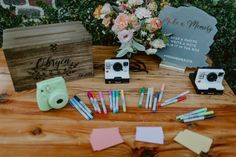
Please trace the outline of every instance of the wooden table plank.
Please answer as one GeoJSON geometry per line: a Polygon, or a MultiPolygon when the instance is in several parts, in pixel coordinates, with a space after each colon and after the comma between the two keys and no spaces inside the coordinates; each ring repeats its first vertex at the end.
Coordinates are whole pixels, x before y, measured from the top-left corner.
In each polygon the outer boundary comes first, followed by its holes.
{"type": "MultiPolygon", "coordinates": [[[[41,112],[38,110],[35,98],[35,90],[31,90],[18,93],[14,92],[14,90],[3,53],[0,50],[0,156],[15,157],[22,157],[31,156],[38,157],[64,156],[73,157],[96,156],[100,157],[107,156],[123,157],[142,156],[143,152],[152,153],[157,157],[168,157],[172,156],[179,157],[195,157],[197,155],[172,140],[177,133],[185,129],[189,129],[210,137],[214,140],[213,145],[209,153],[214,157],[232,157],[236,156],[236,97],[225,81],[225,93],[220,96],[216,96],[196,95],[188,76],[189,71],[182,73],[158,68],[157,60],[152,57],[139,55],[136,57],[145,62],[149,71],[149,75],[144,72],[131,73],[131,81],[129,84],[111,85],[104,84],[104,76],[102,68],[98,66],[103,64],[105,58],[113,57],[114,47],[94,46],[94,55],[95,71],[95,77],[66,83],[67,84],[70,96],[77,94],[85,102],[89,104],[86,94],[87,89],[91,89],[95,91],[107,91],[110,89],[124,89],[128,107],[127,113],[112,114],[104,115],[95,115],[95,120],[87,121],[75,110],[70,105],[60,110],[52,110],[49,112],[41,112]],[[191,91],[186,101],[161,108],[154,114],[146,110],[137,108],[140,87],[144,86],[159,89],[164,81],[167,85],[165,92],[164,99],[169,98],[183,91],[187,90],[191,91]],[[124,139],[125,143],[119,145],[99,152],[93,152],[89,143],[89,135],[93,128],[102,128],[104,127],[119,127],[121,134],[124,139]],[[138,126],[163,126],[165,137],[165,145],[157,145],[134,141],[135,129],[138,126]],[[190,123],[189,125],[180,123],[175,120],[175,116],[201,107],[208,107],[216,112],[216,118],[208,120],[190,123]]],[[[108,99],[106,92],[105,98],[108,99]]]]}

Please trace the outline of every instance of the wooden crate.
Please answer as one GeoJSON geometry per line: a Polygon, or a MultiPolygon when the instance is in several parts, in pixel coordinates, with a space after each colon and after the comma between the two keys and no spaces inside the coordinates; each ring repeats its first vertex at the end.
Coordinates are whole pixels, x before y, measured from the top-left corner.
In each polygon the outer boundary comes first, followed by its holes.
{"type": "Polygon", "coordinates": [[[36,82],[56,76],[63,76],[67,80],[75,80],[89,77],[93,76],[92,42],[92,38],[80,22],[69,22],[65,23],[45,25],[23,28],[16,28],[12,29],[4,30],[3,39],[3,49],[7,62],[14,86],[16,91],[21,91],[26,89],[30,89],[35,88],[36,82]]]}

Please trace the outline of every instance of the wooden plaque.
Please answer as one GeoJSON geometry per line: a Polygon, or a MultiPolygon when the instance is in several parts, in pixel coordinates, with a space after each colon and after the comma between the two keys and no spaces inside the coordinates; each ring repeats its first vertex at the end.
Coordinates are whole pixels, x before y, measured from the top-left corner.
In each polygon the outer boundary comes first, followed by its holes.
{"type": "Polygon", "coordinates": [[[45,25],[23,28],[16,28],[12,29],[4,30],[3,41],[3,48],[4,52],[7,62],[14,86],[16,91],[22,91],[22,90],[35,88],[36,82],[57,76],[63,76],[67,80],[75,80],[89,77],[93,76],[93,69],[92,46],[92,38],[80,22],[69,22],[65,23],[45,25]]]}

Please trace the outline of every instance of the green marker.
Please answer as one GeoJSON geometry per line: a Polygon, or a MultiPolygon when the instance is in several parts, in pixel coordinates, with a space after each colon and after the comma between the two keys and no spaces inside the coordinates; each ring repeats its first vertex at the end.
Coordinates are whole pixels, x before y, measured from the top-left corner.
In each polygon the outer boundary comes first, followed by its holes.
{"type": "Polygon", "coordinates": [[[209,111],[207,112],[203,112],[190,115],[181,117],[179,120],[191,119],[192,118],[201,116],[205,116],[214,115],[214,111],[209,111]]]}
{"type": "Polygon", "coordinates": [[[145,91],[145,87],[142,87],[140,90],[140,97],[138,105],[139,108],[142,108],[142,105],[144,97],[145,91]]]}
{"type": "Polygon", "coordinates": [[[180,115],[176,117],[177,120],[182,118],[182,117],[191,115],[199,113],[207,112],[207,108],[200,108],[202,109],[198,109],[185,114],[180,115]]]}
{"type": "Polygon", "coordinates": [[[114,112],[118,113],[119,111],[119,95],[120,95],[118,90],[117,89],[115,97],[116,103],[116,111],[114,112]]]}

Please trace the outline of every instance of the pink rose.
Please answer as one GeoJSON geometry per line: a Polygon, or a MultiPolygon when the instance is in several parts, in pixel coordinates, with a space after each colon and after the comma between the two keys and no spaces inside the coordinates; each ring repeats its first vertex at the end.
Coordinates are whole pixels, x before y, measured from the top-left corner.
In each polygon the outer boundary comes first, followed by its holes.
{"type": "Polygon", "coordinates": [[[109,27],[109,26],[111,23],[111,17],[110,16],[106,16],[106,18],[105,16],[102,22],[102,23],[105,27],[109,27]]]}
{"type": "Polygon", "coordinates": [[[133,37],[133,30],[123,30],[120,32],[118,32],[118,38],[121,43],[126,43],[130,41],[133,37]]]}
{"type": "Polygon", "coordinates": [[[127,15],[123,13],[120,13],[117,17],[114,22],[114,24],[112,28],[112,31],[116,33],[118,33],[120,31],[124,30],[128,25],[128,21],[129,19],[127,15]]]}
{"type": "Polygon", "coordinates": [[[124,11],[128,9],[128,6],[125,4],[121,4],[119,7],[120,12],[121,11],[124,11]]]}
{"type": "Polygon", "coordinates": [[[156,17],[154,18],[148,19],[147,21],[148,25],[147,23],[147,29],[151,32],[153,32],[162,28],[162,24],[161,20],[156,17]]]}

